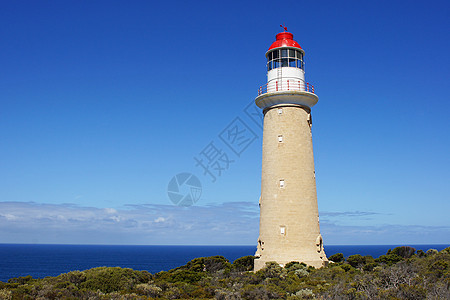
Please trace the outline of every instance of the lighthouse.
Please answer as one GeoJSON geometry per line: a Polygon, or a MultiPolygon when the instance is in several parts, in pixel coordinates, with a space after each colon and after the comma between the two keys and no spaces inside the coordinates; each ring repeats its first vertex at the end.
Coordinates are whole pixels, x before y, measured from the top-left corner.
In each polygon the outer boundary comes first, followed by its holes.
{"type": "Polygon", "coordinates": [[[258,107],[262,109],[264,115],[262,167],[260,207],[260,230],[254,264],[255,271],[264,267],[266,262],[274,261],[283,266],[287,263],[293,261],[302,262],[308,265],[318,268],[328,263],[324,250],[322,237],[320,232],[311,129],[312,124],[311,109],[318,101],[318,97],[314,91],[314,87],[305,81],[304,51],[294,39],[292,34],[284,26],[284,31],[277,34],[275,40],[266,53],[267,63],[267,84],[260,87],[255,102],[258,107]]]}

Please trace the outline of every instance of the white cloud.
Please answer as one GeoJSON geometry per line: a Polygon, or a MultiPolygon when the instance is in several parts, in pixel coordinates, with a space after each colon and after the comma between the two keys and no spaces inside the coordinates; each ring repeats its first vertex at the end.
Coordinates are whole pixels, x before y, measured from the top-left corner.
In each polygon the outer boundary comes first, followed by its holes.
{"type": "Polygon", "coordinates": [[[9,221],[13,221],[18,219],[15,215],[9,214],[0,214],[0,217],[4,217],[5,218],[9,221]]]}
{"type": "Polygon", "coordinates": [[[104,209],[107,214],[117,214],[117,210],[116,210],[112,208],[106,208],[104,209]]]}
{"type": "Polygon", "coordinates": [[[337,212],[333,212],[323,211],[325,212],[320,212],[320,216],[333,217],[363,217],[368,216],[379,215],[381,214],[376,212],[356,211],[351,211],[337,212]]]}
{"type": "Polygon", "coordinates": [[[165,222],[166,220],[166,219],[162,217],[159,217],[155,219],[154,222],[156,223],[165,222]]]}
{"type": "Polygon", "coordinates": [[[81,243],[120,244],[252,244],[257,238],[259,213],[254,203],[237,202],[218,205],[179,207],[171,205],[128,205],[121,209],[86,207],[79,206],[72,204],[41,204],[30,202],[0,202],[0,210],[3,216],[15,215],[14,222],[6,217],[0,218],[0,241],[8,243],[26,243],[37,239],[41,243],[81,243]],[[214,231],[214,226],[222,230],[218,233],[214,231]]]}
{"type": "MultiPolygon", "coordinates": [[[[31,202],[0,202],[0,240],[4,243],[29,243],[33,242],[46,243],[99,244],[155,244],[251,245],[256,244],[259,228],[259,212],[258,205],[252,202],[232,202],[202,206],[180,207],[169,205],[128,205],[120,209],[87,207],[70,204],[42,204],[31,202]]],[[[404,226],[392,224],[369,226],[357,221],[362,217],[378,213],[375,212],[327,212],[322,214],[325,220],[321,220],[321,231],[326,244],[433,244],[449,243],[450,228],[443,226],[424,226],[416,225],[404,226]],[[340,217],[353,218],[357,225],[341,224],[332,220],[335,216],[338,222],[340,217]]]]}

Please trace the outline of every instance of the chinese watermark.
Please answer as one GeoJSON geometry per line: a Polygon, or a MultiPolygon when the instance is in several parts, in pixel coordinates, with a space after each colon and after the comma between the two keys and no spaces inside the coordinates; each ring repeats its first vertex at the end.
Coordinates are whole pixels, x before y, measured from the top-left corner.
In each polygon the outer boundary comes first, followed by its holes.
{"type": "MultiPolygon", "coordinates": [[[[195,167],[200,169],[203,175],[213,183],[238,160],[245,151],[259,136],[255,131],[249,124],[256,124],[257,132],[261,131],[263,127],[263,115],[260,109],[259,109],[252,100],[245,108],[242,113],[237,116],[218,134],[217,138],[212,140],[196,155],[193,158],[195,162],[195,167]]],[[[192,205],[198,201],[201,195],[201,184],[199,179],[190,173],[180,173],[172,178],[168,186],[168,192],[169,198],[175,205],[184,206],[188,206],[192,205]],[[187,176],[192,184],[188,186],[195,189],[195,196],[187,192],[180,192],[180,187],[184,183],[188,181],[187,176]]]]}

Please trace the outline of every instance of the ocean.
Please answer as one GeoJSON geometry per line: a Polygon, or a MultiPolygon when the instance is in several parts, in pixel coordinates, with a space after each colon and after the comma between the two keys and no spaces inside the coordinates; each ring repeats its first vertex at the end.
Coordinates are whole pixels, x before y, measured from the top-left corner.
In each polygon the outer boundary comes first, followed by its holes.
{"type": "MultiPolygon", "coordinates": [[[[225,257],[231,262],[240,257],[254,254],[256,247],[252,246],[134,246],[94,245],[55,245],[33,244],[0,244],[0,281],[6,282],[10,278],[30,275],[34,278],[42,278],[48,276],[56,276],[60,274],[76,270],[83,270],[103,266],[113,267],[117,266],[131,268],[137,270],[146,270],[153,274],[162,271],[166,271],[183,265],[194,258],[199,257],[221,255],[225,257]]],[[[375,258],[386,253],[388,249],[396,247],[400,245],[331,245],[325,247],[327,256],[337,253],[343,253],[345,257],[355,254],[371,255],[375,258]]],[[[442,250],[449,245],[408,245],[415,248],[424,250],[433,249],[442,250]]]]}

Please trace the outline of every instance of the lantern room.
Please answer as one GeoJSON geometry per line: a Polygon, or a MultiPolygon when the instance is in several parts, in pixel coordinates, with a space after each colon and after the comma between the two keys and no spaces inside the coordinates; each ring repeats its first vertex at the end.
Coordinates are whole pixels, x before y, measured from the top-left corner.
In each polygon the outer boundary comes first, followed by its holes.
{"type": "Polygon", "coordinates": [[[304,64],[303,60],[304,52],[296,41],[293,40],[293,34],[288,32],[282,32],[276,35],[276,40],[269,49],[266,54],[267,60],[267,67],[268,71],[277,68],[283,67],[287,67],[298,68],[304,70],[304,64]]]}
{"type": "Polygon", "coordinates": [[[281,91],[284,90],[296,90],[305,91],[307,88],[305,83],[304,66],[304,51],[300,46],[293,38],[293,34],[289,32],[285,31],[277,34],[276,39],[272,44],[266,53],[267,63],[267,92],[281,91]]]}
{"type": "Polygon", "coordinates": [[[271,45],[266,53],[267,63],[267,83],[259,88],[258,92],[258,96],[255,100],[257,105],[264,109],[271,106],[281,104],[296,104],[306,106],[310,108],[317,103],[318,98],[314,93],[314,87],[305,81],[304,60],[304,56],[305,52],[293,38],[293,34],[287,31],[286,27],[283,27],[285,31],[277,34],[276,39],[271,45]]]}

